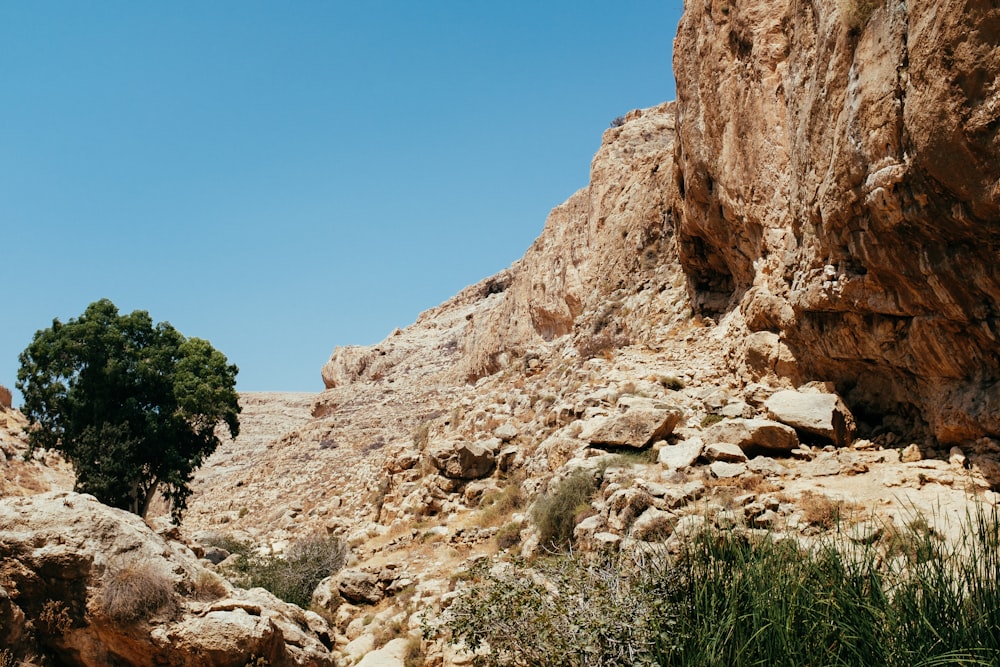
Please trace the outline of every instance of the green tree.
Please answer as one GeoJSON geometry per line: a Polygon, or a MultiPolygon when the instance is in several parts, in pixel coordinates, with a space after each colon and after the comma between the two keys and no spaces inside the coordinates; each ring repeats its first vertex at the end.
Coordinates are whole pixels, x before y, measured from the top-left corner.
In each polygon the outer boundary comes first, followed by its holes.
{"type": "Polygon", "coordinates": [[[158,491],[171,502],[174,521],[179,521],[189,496],[192,474],[219,445],[216,428],[224,423],[233,437],[238,434],[240,409],[234,381],[239,370],[205,340],[185,337],[165,321],[155,325],[145,310],[121,316],[112,301],[105,299],[90,304],[82,316],[64,323],[54,320],[50,328],[38,331],[21,356],[17,385],[24,397],[23,413],[33,422],[28,431],[29,451],[44,447],[61,452],[76,470],[76,490],[96,496],[101,502],[145,516],[158,491]]]}

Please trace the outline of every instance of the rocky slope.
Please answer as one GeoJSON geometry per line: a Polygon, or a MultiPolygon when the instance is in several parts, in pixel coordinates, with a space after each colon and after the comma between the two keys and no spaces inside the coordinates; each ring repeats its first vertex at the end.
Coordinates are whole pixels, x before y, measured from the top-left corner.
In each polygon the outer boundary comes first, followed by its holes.
{"type": "MultiPolygon", "coordinates": [[[[591,513],[576,529],[578,547],[631,548],[647,540],[684,535],[684,526],[709,516],[722,525],[743,524],[795,535],[821,531],[820,516],[847,506],[858,517],[858,539],[869,539],[891,522],[907,523],[917,511],[933,517],[941,534],[954,530],[970,501],[996,502],[998,444],[984,437],[955,448],[909,423],[907,411],[885,412],[852,386],[804,361],[798,347],[780,327],[757,329],[754,318],[795,318],[797,313],[755,284],[744,301],[707,290],[690,263],[691,243],[681,179],[686,149],[674,139],[684,101],[628,114],[624,126],[607,131],[593,164],[591,184],[553,211],[539,239],[513,267],[471,287],[373,347],[338,348],[322,371],[328,389],[315,399],[314,417],[270,445],[232,445],[255,463],[242,478],[208,488],[191,503],[191,529],[236,532],[277,547],[315,531],[339,534],[352,544],[354,563],[317,598],[335,616],[338,652],[349,661],[368,654],[398,665],[377,649],[387,626],[418,634],[422,613],[437,616],[447,604],[457,569],[497,550],[533,553],[539,537],[523,506],[498,514],[490,507],[515,487],[529,502],[581,467],[600,478],[591,513]],[[633,447],[644,453],[638,457],[622,455],[633,447]]],[[[422,647],[433,664],[460,664],[467,658],[433,642],[422,647]]]]}
{"type": "Polygon", "coordinates": [[[18,411],[11,408],[10,392],[0,385],[0,497],[29,495],[55,489],[70,489],[74,480],[71,468],[59,456],[46,452],[37,452],[26,461],[27,442],[24,436],[24,429],[27,425],[27,419],[18,411]]]}

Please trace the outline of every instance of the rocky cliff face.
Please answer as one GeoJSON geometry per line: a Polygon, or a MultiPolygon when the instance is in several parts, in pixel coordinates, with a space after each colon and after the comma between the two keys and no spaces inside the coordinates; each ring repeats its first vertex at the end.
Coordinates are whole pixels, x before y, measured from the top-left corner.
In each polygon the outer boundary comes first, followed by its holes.
{"type": "Polygon", "coordinates": [[[753,0],[737,3],[688,0],[675,44],[674,63],[678,93],[676,176],[680,196],[673,207],[680,258],[699,308],[710,313],[732,313],[737,349],[751,336],[782,348],[786,358],[784,374],[797,382],[809,377],[835,381],[856,408],[874,421],[891,412],[926,427],[943,442],[1000,434],[1000,356],[1000,274],[997,267],[1000,203],[1000,12],[995,3],[959,0],[900,2],[753,0]]]}

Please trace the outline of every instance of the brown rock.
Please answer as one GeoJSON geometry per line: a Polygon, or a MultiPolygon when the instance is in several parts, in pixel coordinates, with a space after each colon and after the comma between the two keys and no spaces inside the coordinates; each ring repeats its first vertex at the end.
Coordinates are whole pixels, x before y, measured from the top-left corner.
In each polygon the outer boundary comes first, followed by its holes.
{"type": "Polygon", "coordinates": [[[445,476],[451,479],[477,479],[489,475],[495,467],[495,459],[493,450],[481,443],[457,442],[452,441],[439,444],[431,448],[428,452],[432,462],[441,472],[445,476]]]}
{"type": "Polygon", "coordinates": [[[0,408],[9,409],[12,407],[12,395],[10,390],[2,385],[0,385],[0,408]]]}
{"type": "Polygon", "coordinates": [[[338,574],[337,581],[337,590],[342,597],[350,602],[358,604],[374,604],[380,601],[385,595],[378,576],[374,573],[352,569],[347,569],[338,574]]]}
{"type": "Polygon", "coordinates": [[[771,450],[788,452],[797,447],[799,443],[795,430],[790,426],[775,421],[759,419],[727,419],[715,424],[705,431],[703,436],[706,440],[711,441],[732,443],[745,450],[757,447],[771,450]]]}
{"type": "Polygon", "coordinates": [[[656,440],[664,438],[671,433],[680,420],[681,412],[676,409],[634,408],[622,414],[617,414],[596,418],[587,423],[579,437],[593,445],[616,446],[627,446],[637,448],[646,447],[656,440]]]}
{"type": "Polygon", "coordinates": [[[721,461],[738,463],[747,461],[747,457],[743,450],[738,445],[729,443],[720,443],[708,444],[704,449],[703,455],[709,461],[721,461]]]}

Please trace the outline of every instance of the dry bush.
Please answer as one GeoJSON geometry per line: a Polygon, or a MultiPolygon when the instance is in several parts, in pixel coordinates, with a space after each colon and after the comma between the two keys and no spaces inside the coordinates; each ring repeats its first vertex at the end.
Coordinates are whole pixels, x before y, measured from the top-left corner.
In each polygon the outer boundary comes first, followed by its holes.
{"type": "Polygon", "coordinates": [[[172,578],[153,562],[138,557],[116,567],[112,566],[105,576],[101,593],[101,606],[105,614],[116,622],[127,624],[147,619],[158,611],[171,604],[174,599],[174,588],[172,578]]]}
{"type": "Polygon", "coordinates": [[[194,588],[193,592],[196,599],[209,601],[218,599],[226,595],[228,592],[225,582],[220,576],[209,570],[205,569],[200,569],[194,577],[193,584],[194,588]]]}
{"type": "Polygon", "coordinates": [[[381,648],[391,641],[399,637],[403,634],[403,628],[401,620],[393,620],[377,628],[373,635],[373,645],[375,649],[381,648]]]}
{"type": "Polygon", "coordinates": [[[834,500],[827,496],[809,491],[804,491],[799,499],[798,504],[803,513],[803,520],[808,524],[827,530],[834,528],[842,522],[850,518],[851,514],[859,510],[859,505],[839,500],[834,500]]]}
{"type": "Polygon", "coordinates": [[[520,524],[510,522],[501,527],[495,535],[497,547],[502,550],[508,549],[515,546],[520,543],[520,534],[521,528],[520,524]]]}
{"type": "Polygon", "coordinates": [[[60,637],[66,633],[73,625],[69,610],[65,602],[54,600],[50,600],[45,602],[39,614],[36,624],[40,634],[47,637],[60,637]]]}
{"type": "Polygon", "coordinates": [[[477,523],[481,527],[495,526],[506,520],[513,512],[524,506],[525,499],[522,493],[519,479],[511,479],[510,483],[501,490],[488,492],[483,497],[480,503],[481,512],[477,523]]]}
{"type": "Polygon", "coordinates": [[[731,478],[715,478],[706,480],[706,486],[711,489],[726,488],[744,491],[756,494],[761,494],[774,493],[781,490],[781,486],[775,484],[759,473],[754,473],[750,474],[746,474],[731,478]]]}
{"type": "Polygon", "coordinates": [[[411,636],[408,640],[404,657],[404,667],[421,667],[425,664],[426,658],[423,649],[423,643],[419,637],[411,636]]]}
{"type": "Polygon", "coordinates": [[[588,335],[581,335],[576,342],[575,346],[582,361],[600,356],[606,359],[611,359],[615,350],[630,344],[630,337],[625,332],[614,333],[609,329],[604,329],[599,332],[588,335]]]}

